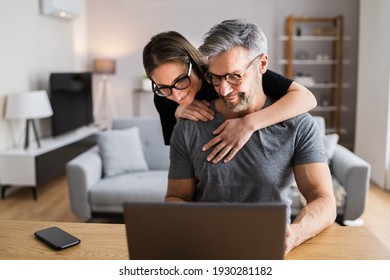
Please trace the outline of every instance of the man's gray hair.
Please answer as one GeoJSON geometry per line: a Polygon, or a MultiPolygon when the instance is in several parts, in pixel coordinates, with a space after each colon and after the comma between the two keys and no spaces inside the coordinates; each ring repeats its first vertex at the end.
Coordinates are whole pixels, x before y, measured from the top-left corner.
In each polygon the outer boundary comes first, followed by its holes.
{"type": "Polygon", "coordinates": [[[212,59],[222,53],[229,50],[234,47],[241,46],[249,50],[250,56],[255,57],[259,55],[267,53],[267,40],[265,35],[261,28],[255,24],[249,23],[243,19],[236,19],[232,20],[226,20],[212,27],[203,37],[203,44],[199,47],[199,51],[208,59],[212,59]]]}

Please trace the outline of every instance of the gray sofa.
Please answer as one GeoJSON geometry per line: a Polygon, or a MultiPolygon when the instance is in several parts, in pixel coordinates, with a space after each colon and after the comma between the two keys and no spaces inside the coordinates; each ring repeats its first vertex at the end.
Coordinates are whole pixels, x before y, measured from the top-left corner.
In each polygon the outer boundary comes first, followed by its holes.
{"type": "MultiPolygon", "coordinates": [[[[113,129],[124,129],[135,126],[139,128],[140,137],[144,154],[149,170],[125,173],[116,176],[104,177],[103,170],[103,163],[97,147],[92,148],[75,158],[67,164],[66,169],[72,210],[80,217],[86,219],[108,213],[123,213],[123,201],[133,201],[158,202],[163,201],[166,192],[169,161],[169,147],[163,144],[160,121],[156,118],[136,118],[118,119],[113,122],[113,129]]],[[[342,223],[346,220],[354,220],[360,217],[364,210],[370,175],[370,168],[369,164],[344,147],[335,144],[333,148],[334,153],[330,162],[331,171],[334,181],[335,191],[338,201],[338,221],[342,223]]],[[[292,187],[290,194],[292,201],[292,215],[297,214],[304,203],[297,188],[292,187]]],[[[315,117],[321,130],[325,136],[325,124],[323,118],[315,117]]]]}

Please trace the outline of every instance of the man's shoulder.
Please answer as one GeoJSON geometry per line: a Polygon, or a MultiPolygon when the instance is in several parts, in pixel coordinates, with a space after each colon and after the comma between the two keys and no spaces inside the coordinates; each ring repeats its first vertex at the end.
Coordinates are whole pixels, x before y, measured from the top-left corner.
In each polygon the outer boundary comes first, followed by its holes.
{"type": "Polygon", "coordinates": [[[308,131],[319,131],[319,127],[316,125],[316,121],[314,120],[313,116],[308,113],[304,113],[294,117],[276,124],[277,127],[282,128],[288,128],[289,132],[289,134],[297,134],[304,133],[308,131]]]}
{"type": "Polygon", "coordinates": [[[189,120],[187,119],[182,118],[178,119],[176,124],[174,128],[174,131],[180,130],[183,131],[191,130],[196,128],[198,124],[197,123],[196,121],[189,120]]]}
{"type": "MultiPolygon", "coordinates": [[[[310,113],[303,113],[288,120],[286,121],[291,121],[295,127],[299,128],[303,127],[312,126],[315,124],[315,121],[313,117],[310,113]]],[[[319,127],[315,126],[313,127],[316,129],[319,127]]]]}
{"type": "Polygon", "coordinates": [[[181,133],[190,134],[196,134],[200,131],[209,130],[213,130],[219,125],[213,120],[205,122],[201,121],[195,121],[187,119],[182,118],[177,121],[177,123],[174,128],[174,132],[176,130],[180,130],[183,132],[181,133]]]}
{"type": "Polygon", "coordinates": [[[295,117],[294,118],[296,122],[314,122],[313,116],[309,113],[305,113],[301,114],[295,117]]]}
{"type": "MultiPolygon", "coordinates": [[[[187,119],[181,118],[177,121],[175,128],[183,130],[196,130],[201,129],[212,128],[218,126],[221,122],[222,124],[223,120],[221,116],[217,113],[216,113],[214,119],[206,122],[200,121],[195,121],[187,119]]],[[[210,108],[216,112],[215,105],[215,100],[211,100],[213,101],[210,101],[210,108]]]]}

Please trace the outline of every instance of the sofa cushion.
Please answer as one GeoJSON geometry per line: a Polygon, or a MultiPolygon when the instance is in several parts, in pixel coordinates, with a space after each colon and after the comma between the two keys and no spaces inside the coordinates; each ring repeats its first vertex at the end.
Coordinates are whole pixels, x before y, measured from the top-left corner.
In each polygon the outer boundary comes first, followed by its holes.
{"type": "Polygon", "coordinates": [[[113,129],[125,129],[136,126],[139,128],[140,137],[144,152],[145,158],[148,164],[149,170],[168,170],[170,162],[169,159],[169,150],[170,146],[165,146],[163,137],[160,120],[158,117],[134,117],[132,118],[119,118],[113,120],[113,129]]]}
{"type": "Polygon", "coordinates": [[[165,197],[167,185],[168,171],[166,170],[150,170],[148,171],[144,171],[128,173],[116,176],[110,177],[100,181],[93,186],[93,191],[91,191],[89,199],[94,211],[101,211],[103,210],[113,212],[123,212],[123,202],[127,201],[138,202],[163,202],[165,197]]]}
{"type": "MultiPolygon", "coordinates": [[[[293,184],[290,189],[289,198],[291,199],[292,203],[291,202],[292,214],[294,215],[298,214],[299,210],[305,205],[306,205],[306,201],[305,199],[300,192],[296,184],[293,184]]],[[[337,210],[338,213],[343,213],[343,208],[345,204],[345,198],[347,194],[344,187],[342,186],[334,176],[332,176],[332,178],[333,190],[336,202],[337,210]]]]}
{"type": "Polygon", "coordinates": [[[97,142],[99,149],[99,153],[102,158],[103,164],[103,172],[106,177],[112,176],[129,172],[148,170],[148,166],[144,156],[139,134],[138,126],[126,129],[118,130],[108,130],[98,133],[97,138],[97,142]]]}
{"type": "Polygon", "coordinates": [[[331,161],[335,152],[336,146],[338,142],[339,138],[339,135],[335,133],[331,134],[328,134],[324,136],[323,140],[324,142],[325,152],[328,159],[328,164],[331,161]]]}

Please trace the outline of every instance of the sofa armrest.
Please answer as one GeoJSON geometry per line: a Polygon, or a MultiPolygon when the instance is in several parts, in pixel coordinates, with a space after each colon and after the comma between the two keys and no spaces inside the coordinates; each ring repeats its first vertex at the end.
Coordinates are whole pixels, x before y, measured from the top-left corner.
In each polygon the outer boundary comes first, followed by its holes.
{"type": "Polygon", "coordinates": [[[365,161],[352,152],[341,145],[337,145],[334,155],[331,162],[331,172],[339,182],[345,189],[347,194],[344,209],[343,220],[354,220],[360,217],[364,211],[367,194],[369,186],[370,173],[371,169],[370,165],[365,161]]]}
{"type": "Polygon", "coordinates": [[[69,188],[70,200],[72,209],[80,218],[91,219],[91,211],[90,204],[88,199],[89,195],[89,189],[101,179],[102,175],[102,161],[100,155],[99,155],[97,146],[96,146],[81,154],[66,164],[66,171],[69,188]]]}

